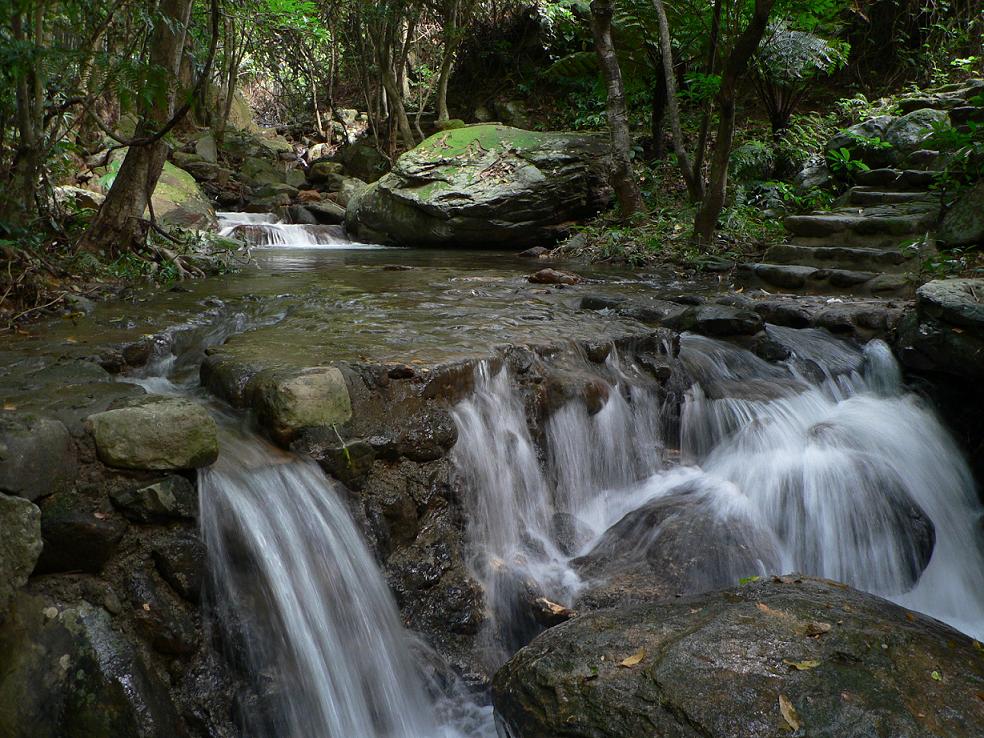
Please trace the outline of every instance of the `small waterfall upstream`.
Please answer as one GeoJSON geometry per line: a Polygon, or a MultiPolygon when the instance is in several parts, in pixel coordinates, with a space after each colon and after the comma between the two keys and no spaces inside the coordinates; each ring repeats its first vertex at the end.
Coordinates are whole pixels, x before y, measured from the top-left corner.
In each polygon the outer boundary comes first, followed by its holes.
{"type": "Polygon", "coordinates": [[[343,225],[317,225],[282,223],[274,213],[219,212],[218,216],[220,229],[220,235],[241,240],[252,246],[259,248],[296,248],[345,249],[373,249],[386,248],[379,245],[356,242],[349,239],[343,225]]]}
{"type": "Polygon", "coordinates": [[[473,570],[489,591],[489,607],[501,654],[516,645],[517,591],[531,589],[569,606],[587,583],[578,572],[576,556],[607,551],[605,531],[621,521],[617,535],[636,534],[639,556],[685,562],[689,586],[698,590],[734,586],[742,577],[796,572],[836,579],[936,617],[976,637],[984,637],[984,560],[981,507],[967,464],[929,407],[905,388],[890,349],[878,340],[858,349],[822,331],[769,327],[770,337],[792,351],[786,362],[770,363],[730,343],[684,334],[675,372],[686,376],[678,421],[668,407],[661,408],[645,385],[636,385],[613,358],[606,367],[609,399],[593,416],[579,398],[552,412],[541,439],[530,433],[522,396],[505,368],[494,372],[487,363],[477,372],[475,393],[453,411],[459,432],[454,461],[466,489],[473,570]],[[632,517],[627,514],[658,508],[669,515],[632,517]]]}

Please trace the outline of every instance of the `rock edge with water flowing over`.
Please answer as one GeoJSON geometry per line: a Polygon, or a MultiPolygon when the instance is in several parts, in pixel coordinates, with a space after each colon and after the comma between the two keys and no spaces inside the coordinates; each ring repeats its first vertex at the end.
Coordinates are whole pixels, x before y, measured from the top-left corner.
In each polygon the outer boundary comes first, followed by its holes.
{"type": "Polygon", "coordinates": [[[610,166],[607,136],[581,133],[537,132],[496,125],[476,125],[438,133],[400,157],[392,171],[348,203],[345,226],[356,240],[425,247],[497,247],[520,248],[558,239],[572,222],[593,214],[608,204],[612,194],[606,178],[610,166]]]}
{"type": "Polygon", "coordinates": [[[790,735],[833,736],[978,736],[984,733],[984,654],[979,643],[939,622],[831,581],[791,576],[760,581],[733,589],[655,604],[591,613],[547,631],[518,653],[496,674],[492,695],[500,728],[511,738],[562,736],[566,738],[630,738],[655,735],[718,738],[790,735]]]}

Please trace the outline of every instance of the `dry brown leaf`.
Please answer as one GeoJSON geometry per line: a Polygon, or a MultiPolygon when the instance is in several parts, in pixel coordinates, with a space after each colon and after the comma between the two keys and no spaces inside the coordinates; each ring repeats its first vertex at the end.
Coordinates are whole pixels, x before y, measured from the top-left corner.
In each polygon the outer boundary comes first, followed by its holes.
{"type": "Polygon", "coordinates": [[[646,654],[645,648],[641,647],[638,651],[621,661],[619,665],[623,667],[631,667],[637,665],[645,658],[646,654]]]}
{"type": "Polygon", "coordinates": [[[795,708],[789,699],[784,695],[780,694],[778,700],[780,711],[785,721],[793,731],[797,731],[801,726],[800,718],[795,708]]]}
{"type": "Polygon", "coordinates": [[[800,671],[810,670],[819,666],[821,662],[818,660],[812,660],[794,661],[787,659],[783,659],[783,663],[793,667],[800,671]]]}
{"type": "Polygon", "coordinates": [[[4,402],[3,407],[4,411],[12,411],[17,409],[17,408],[16,404],[9,402],[4,402]]]}
{"type": "Polygon", "coordinates": [[[151,608],[149,603],[143,603],[142,606],[143,610],[147,612],[150,612],[151,608]]]}
{"type": "Polygon", "coordinates": [[[811,637],[818,637],[830,631],[832,627],[831,624],[822,622],[813,621],[806,623],[803,627],[803,631],[806,636],[811,637]]]}

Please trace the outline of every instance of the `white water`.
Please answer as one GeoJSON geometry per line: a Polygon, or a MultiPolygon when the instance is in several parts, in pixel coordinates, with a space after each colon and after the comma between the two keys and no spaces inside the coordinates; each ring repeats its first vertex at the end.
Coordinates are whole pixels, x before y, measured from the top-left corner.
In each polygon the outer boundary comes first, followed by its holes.
{"type": "MultiPolygon", "coordinates": [[[[428,648],[404,630],[394,598],[338,491],[315,463],[281,451],[244,429],[242,420],[214,403],[210,405],[221,429],[219,461],[199,472],[199,518],[209,571],[205,597],[209,616],[232,661],[245,662],[256,698],[240,712],[245,737],[254,738],[491,738],[494,734],[490,707],[478,707],[461,687],[426,685],[419,665],[428,648]]],[[[193,369],[205,348],[248,326],[248,317],[238,312],[216,321],[177,327],[162,338],[148,367],[125,380],[143,386],[151,393],[193,397],[193,369]]]]}
{"type": "MultiPolygon", "coordinates": [[[[573,401],[552,415],[540,450],[528,430],[522,400],[505,372],[481,368],[474,396],[454,409],[460,437],[453,455],[469,501],[469,538],[476,575],[490,590],[490,609],[501,640],[515,609],[515,590],[530,583],[553,599],[569,602],[580,586],[557,537],[556,513],[574,513],[584,534],[578,553],[588,553],[605,530],[629,512],[659,497],[698,495],[699,507],[722,536],[695,542],[694,556],[704,562],[722,558],[722,540],[739,529],[760,531],[757,569],[743,575],[798,572],[838,579],[944,621],[978,638],[984,636],[984,554],[982,550],[981,508],[968,467],[930,408],[903,387],[900,374],[887,345],[875,340],[862,352],[820,331],[770,328],[773,337],[794,349],[786,363],[774,365],[730,344],[696,336],[683,337],[680,361],[693,381],[681,408],[679,446],[684,465],[659,471],[665,457],[654,402],[625,379],[615,380],[603,409],[590,417],[582,401],[573,401]],[[936,534],[929,565],[922,570],[933,537],[928,520],[936,534]]],[[[650,542],[670,529],[652,531],[650,542]]]]}
{"type": "Polygon", "coordinates": [[[254,213],[224,212],[218,214],[220,229],[220,235],[240,239],[258,248],[333,249],[360,250],[386,248],[375,244],[367,244],[350,240],[341,225],[313,225],[280,223],[276,215],[269,213],[258,214],[254,213]]]}

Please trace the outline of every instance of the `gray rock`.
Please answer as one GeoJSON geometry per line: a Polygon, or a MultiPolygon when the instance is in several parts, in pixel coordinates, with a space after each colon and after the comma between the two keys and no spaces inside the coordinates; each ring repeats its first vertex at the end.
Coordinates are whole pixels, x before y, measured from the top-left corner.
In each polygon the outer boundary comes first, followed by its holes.
{"type": "Polygon", "coordinates": [[[938,319],[955,326],[974,329],[978,335],[984,336],[984,279],[954,279],[934,280],[923,285],[916,291],[920,311],[925,315],[938,319]]]}
{"type": "Polygon", "coordinates": [[[343,175],[344,171],[344,165],[338,162],[328,161],[317,161],[309,167],[307,177],[308,181],[315,183],[323,183],[327,182],[334,177],[343,175]]]}
{"type": "Polygon", "coordinates": [[[384,175],[390,168],[388,159],[379,152],[375,147],[365,143],[355,143],[343,147],[335,154],[334,160],[341,163],[349,174],[367,183],[374,182],[384,175]]]}
{"type": "Polygon", "coordinates": [[[204,161],[210,163],[217,163],[218,159],[218,153],[215,139],[211,132],[205,132],[195,143],[195,153],[204,161]]]}
{"type": "Polygon", "coordinates": [[[192,519],[196,517],[197,505],[196,491],[191,483],[182,476],[172,475],[152,484],[134,489],[122,490],[113,490],[110,495],[114,505],[131,521],[142,523],[160,522],[175,519],[192,519]]]}
{"type": "Polygon", "coordinates": [[[859,139],[872,139],[876,138],[884,140],[890,125],[894,120],[893,116],[884,115],[874,117],[843,130],[831,138],[824,147],[828,165],[830,165],[830,152],[844,148],[851,152],[852,159],[860,160],[873,169],[890,165],[894,160],[893,154],[889,149],[869,147],[859,143],[859,139]]]}
{"type": "Polygon", "coordinates": [[[298,373],[293,372],[286,374],[275,371],[260,372],[250,383],[250,391],[259,422],[276,440],[289,441],[305,428],[324,427],[348,422],[352,415],[351,401],[345,380],[341,372],[335,367],[317,367],[298,373]]]}
{"type": "Polygon", "coordinates": [[[307,203],[303,206],[312,216],[317,224],[326,225],[339,225],[344,223],[345,215],[345,208],[338,204],[329,200],[313,203],[307,203]]]}
{"type": "Polygon", "coordinates": [[[392,171],[347,204],[346,224],[349,232],[361,240],[379,239],[399,246],[497,246],[517,249],[558,239],[569,222],[595,213],[610,202],[608,137],[593,134],[541,133],[494,125],[476,125],[438,133],[400,157],[392,171]]]}
{"type": "Polygon", "coordinates": [[[67,489],[73,482],[77,473],[77,463],[75,447],[69,432],[62,423],[52,419],[22,414],[0,413],[0,492],[33,500],[67,489]]]}
{"type": "Polygon", "coordinates": [[[65,492],[46,498],[41,505],[41,530],[44,546],[36,568],[39,573],[70,571],[100,572],[105,564],[114,554],[126,530],[126,522],[112,514],[102,511],[95,502],[76,493],[65,492]]]}
{"type": "Polygon", "coordinates": [[[698,333],[709,336],[716,336],[753,335],[763,328],[763,320],[757,313],[750,310],[724,305],[708,305],[697,308],[693,317],[693,330],[698,333]]]}
{"type": "Polygon", "coordinates": [[[933,135],[935,127],[942,126],[949,126],[949,115],[944,111],[928,108],[916,110],[894,119],[885,132],[884,139],[890,143],[899,154],[907,154],[923,148],[923,143],[933,135]]]}
{"type": "Polygon", "coordinates": [[[9,620],[0,629],[0,648],[4,666],[0,673],[0,735],[11,738],[103,738],[110,736],[139,736],[143,738],[175,738],[187,734],[163,682],[146,664],[138,652],[112,624],[107,612],[86,603],[69,606],[21,594],[17,599],[9,620]]]}
{"type": "Polygon", "coordinates": [[[937,233],[937,239],[950,247],[978,245],[984,244],[984,181],[980,181],[975,185],[961,193],[957,200],[945,213],[941,226],[937,233]]]}
{"type": "Polygon", "coordinates": [[[783,577],[679,600],[585,614],[544,632],[500,669],[493,682],[493,702],[500,727],[512,738],[639,738],[659,735],[686,738],[771,738],[784,735],[837,736],[918,736],[922,738],[967,738],[984,734],[984,714],[978,697],[984,684],[984,663],[969,636],[882,599],[829,581],[783,577]]]}
{"type": "Polygon", "coordinates": [[[0,623],[4,618],[4,614],[17,589],[23,586],[34,569],[42,548],[40,511],[34,504],[25,499],[0,495],[0,623]]]}
{"type": "Polygon", "coordinates": [[[137,404],[91,415],[88,420],[100,460],[110,466],[129,469],[170,470],[198,468],[212,463],[218,456],[217,428],[214,419],[202,406],[188,400],[173,398],[151,397],[137,404]]]}
{"type": "Polygon", "coordinates": [[[199,537],[194,534],[182,534],[154,547],[152,555],[157,571],[167,584],[184,599],[197,604],[200,600],[201,590],[205,575],[205,548],[199,537]]]}
{"type": "Polygon", "coordinates": [[[346,207],[354,199],[361,195],[369,186],[366,182],[358,178],[352,177],[344,177],[333,183],[334,196],[339,205],[346,207]]]}
{"type": "Polygon", "coordinates": [[[138,568],[130,574],[126,582],[126,589],[137,631],[160,653],[168,655],[186,655],[195,651],[199,636],[193,620],[177,599],[153,572],[138,568]]]}

